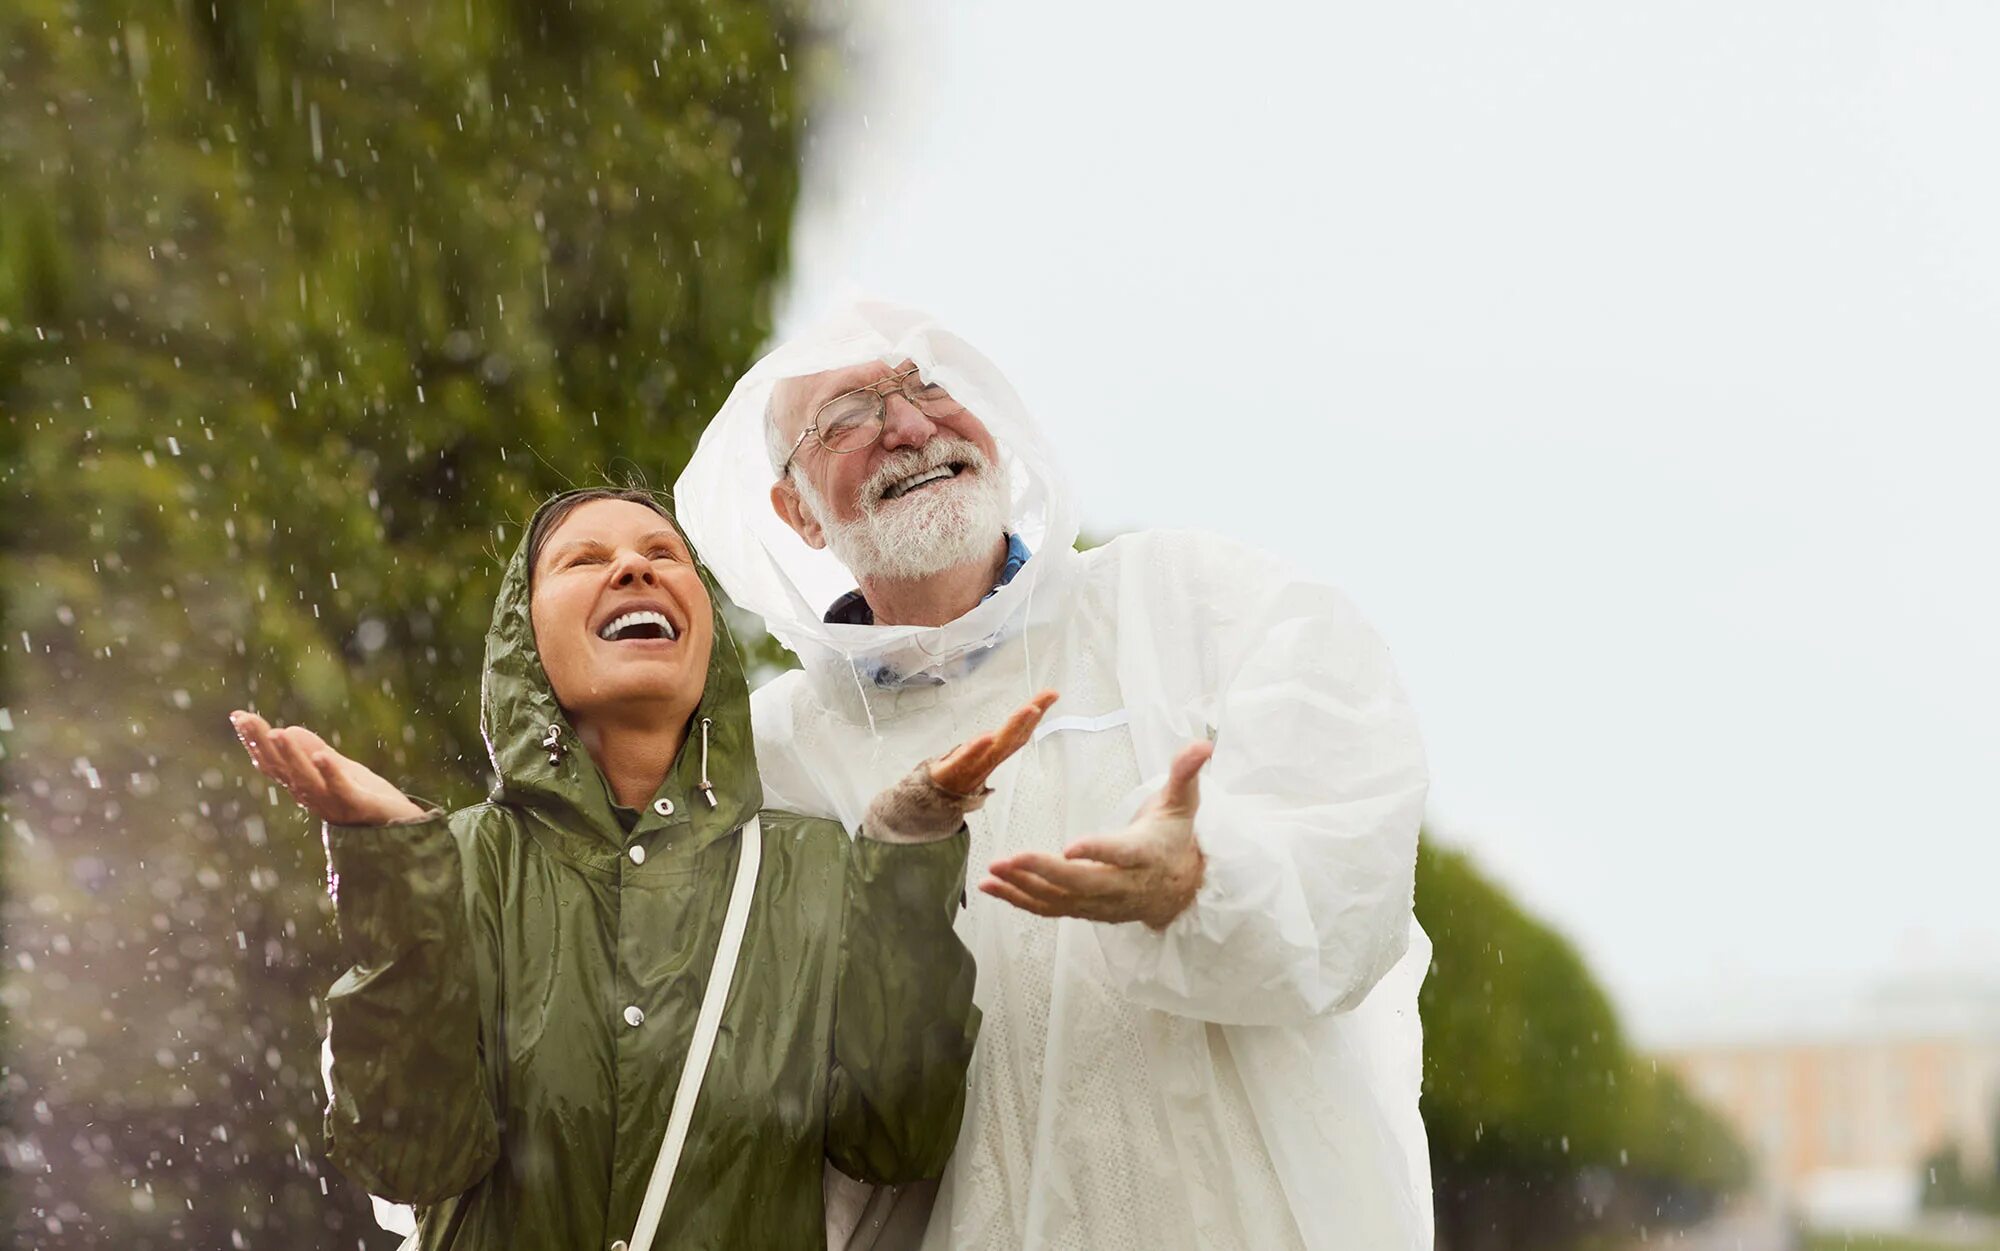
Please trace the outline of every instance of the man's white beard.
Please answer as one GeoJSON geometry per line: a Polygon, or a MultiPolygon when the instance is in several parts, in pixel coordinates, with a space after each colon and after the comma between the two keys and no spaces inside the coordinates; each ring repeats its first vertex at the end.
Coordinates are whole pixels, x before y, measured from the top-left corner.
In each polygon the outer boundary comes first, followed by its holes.
{"type": "Polygon", "coordinates": [[[924,447],[886,458],[859,490],[860,516],[853,521],[839,522],[803,472],[794,476],[804,503],[821,525],[833,554],[859,579],[918,580],[991,555],[1007,524],[1008,498],[1005,476],[974,443],[953,436],[933,437],[924,447]],[[882,499],[883,489],[918,472],[953,463],[967,466],[956,478],[895,499],[882,499]]]}

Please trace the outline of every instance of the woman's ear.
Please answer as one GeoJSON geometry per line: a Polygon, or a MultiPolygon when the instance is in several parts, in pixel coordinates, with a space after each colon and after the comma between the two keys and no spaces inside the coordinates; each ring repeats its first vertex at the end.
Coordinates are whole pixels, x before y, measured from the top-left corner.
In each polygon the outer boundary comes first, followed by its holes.
{"type": "Polygon", "coordinates": [[[774,482],[770,494],[774,509],[783,521],[813,549],[823,549],[827,546],[824,531],[818,520],[807,507],[795,484],[787,476],[774,482]]]}

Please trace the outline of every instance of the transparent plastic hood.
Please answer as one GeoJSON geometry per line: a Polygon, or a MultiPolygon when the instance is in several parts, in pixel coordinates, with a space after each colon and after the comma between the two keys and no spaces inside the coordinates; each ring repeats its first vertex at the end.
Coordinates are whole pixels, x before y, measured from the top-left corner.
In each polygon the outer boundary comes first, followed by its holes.
{"type": "Polygon", "coordinates": [[[675,488],[676,514],[704,560],[735,604],[761,616],[772,633],[820,678],[835,664],[875,680],[887,672],[902,682],[937,684],[951,680],[954,665],[1023,627],[1038,596],[1071,571],[1078,528],[1072,495],[1041,432],[1012,387],[989,359],[921,311],[869,301],[854,305],[768,353],[740,380],[704,435],[675,488]],[[925,379],[939,383],[985,424],[995,439],[1010,486],[1010,529],[1036,554],[1010,583],[960,619],[940,627],[827,624],[822,614],[857,581],[829,550],[813,550],[779,516],[769,500],[773,481],[764,426],[771,391],[781,380],[871,361],[916,363],[925,379]]]}

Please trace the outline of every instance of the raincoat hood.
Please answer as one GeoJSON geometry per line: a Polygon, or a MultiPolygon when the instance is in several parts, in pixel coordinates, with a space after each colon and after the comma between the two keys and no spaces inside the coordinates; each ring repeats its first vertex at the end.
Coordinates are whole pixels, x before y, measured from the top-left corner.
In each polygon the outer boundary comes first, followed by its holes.
{"type": "MultiPolygon", "coordinates": [[[[481,728],[497,780],[491,798],[531,811],[578,846],[575,850],[590,859],[616,854],[620,832],[612,791],[556,699],[538,653],[531,616],[529,537],[541,516],[577,491],[546,500],[527,527],[503,577],[487,639],[481,694],[481,728]]],[[[679,753],[651,804],[667,799],[676,811],[689,815],[696,843],[725,835],[756,813],[762,803],[751,732],[747,684],[713,576],[697,559],[697,569],[711,598],[714,634],[704,691],[679,753]],[[711,783],[715,806],[706,799],[702,781],[711,783]]]]}
{"type": "Polygon", "coordinates": [[[1049,444],[1000,370],[974,347],[918,310],[877,302],[858,303],[768,353],[743,376],[709,426],[675,489],[690,541],[702,551],[735,604],[761,616],[772,633],[800,658],[816,683],[841,672],[866,682],[886,672],[919,684],[946,681],[957,663],[1011,635],[1055,606],[1051,590],[1072,574],[1078,525],[1074,501],[1049,444]],[[855,578],[829,550],[813,550],[777,514],[768,499],[776,475],[769,457],[765,423],[772,390],[781,380],[874,361],[915,363],[924,378],[945,386],[993,434],[1010,487],[1009,532],[1020,536],[1034,554],[1013,580],[969,613],[941,627],[828,624],[822,616],[836,598],[855,587],[855,578]]]}

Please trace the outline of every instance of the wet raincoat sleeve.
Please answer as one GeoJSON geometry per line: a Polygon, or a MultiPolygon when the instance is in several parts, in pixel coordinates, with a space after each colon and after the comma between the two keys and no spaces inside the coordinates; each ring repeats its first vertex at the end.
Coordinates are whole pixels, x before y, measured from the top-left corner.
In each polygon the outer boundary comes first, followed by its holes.
{"type": "Polygon", "coordinates": [[[1156,1009],[1224,1024],[1288,1025],[1357,1006],[1404,953],[1410,941],[1415,858],[1428,776],[1415,721],[1381,640],[1337,590],[1301,576],[1269,557],[1210,536],[1160,532],[1135,538],[1120,586],[1120,682],[1132,707],[1135,747],[1148,779],[1129,800],[1132,810],[1160,789],[1171,757],[1187,742],[1212,732],[1217,751],[1202,776],[1195,831],[1207,864],[1196,902],[1161,933],[1137,923],[1093,926],[1111,971],[1133,998],[1156,1009]]]}
{"type": "Polygon", "coordinates": [[[461,853],[447,817],[438,814],[419,822],[377,827],[326,827],[329,878],[347,969],[328,994],[332,1062],[326,1130],[330,1157],[351,1177],[379,1197],[414,1204],[432,1203],[471,1188],[492,1168],[499,1155],[497,1120],[481,1057],[480,1005],[461,853]]]}
{"type": "Polygon", "coordinates": [[[979,1013],[972,1001],[975,974],[973,958],[952,927],[963,896],[969,836],[961,821],[955,832],[929,842],[884,843],[864,833],[851,841],[846,872],[846,895],[834,1016],[826,1153],[832,1164],[851,1177],[883,1185],[940,1176],[957,1140],[965,1100],[966,1076],[978,1030],[979,1013]]]}

